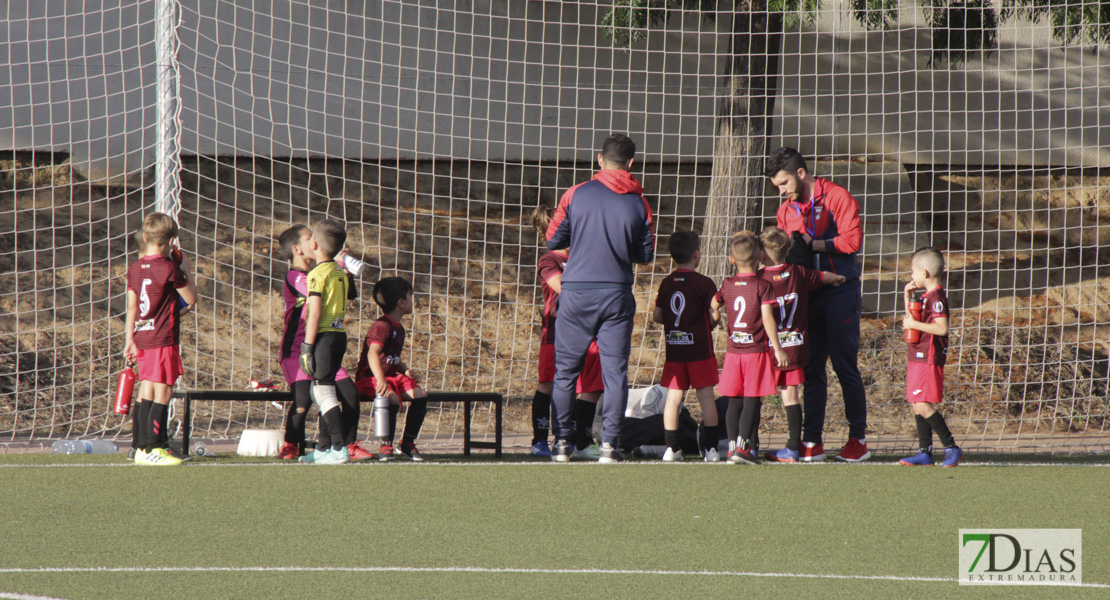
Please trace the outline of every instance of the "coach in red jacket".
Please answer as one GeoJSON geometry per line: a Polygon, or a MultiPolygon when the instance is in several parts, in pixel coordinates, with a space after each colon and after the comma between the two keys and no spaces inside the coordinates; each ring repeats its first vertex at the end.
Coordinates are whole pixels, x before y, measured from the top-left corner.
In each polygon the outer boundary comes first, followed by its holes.
{"type": "Polygon", "coordinates": [[[617,443],[627,400],[627,370],[636,305],[631,288],[634,281],[633,263],[650,263],[654,257],[654,240],[651,211],[640,184],[629,172],[636,150],[634,141],[620,134],[607,137],[597,159],[601,170],[588,182],[574,186],[564,193],[546,231],[548,249],[555,250],[569,247],[571,251],[562,275],[555,338],[555,376],[552,395],[555,411],[553,461],[568,462],[573,449],[569,442],[576,381],[582,369],[586,353],[595,337],[599,350],[604,385],[603,422],[600,462],[617,462],[623,459],[617,443]]]}
{"type": "Polygon", "coordinates": [[[836,458],[850,462],[858,462],[871,458],[865,438],[867,412],[865,391],[857,362],[860,336],[861,290],[860,278],[861,270],[857,257],[862,241],[859,204],[845,188],[811,173],[803,156],[795,149],[784,147],[777,150],[769,157],[766,174],[786,200],[777,211],[777,226],[788,233],[799,232],[812,251],[812,263],[804,266],[843,275],[847,281],[839,287],[822,287],[810,295],[808,326],[809,364],[805,367],[803,436],[800,457],[802,461],[819,461],[825,458],[822,436],[827,404],[827,388],[826,363],[830,358],[842,388],[846,415],[849,425],[849,439],[836,458]]]}

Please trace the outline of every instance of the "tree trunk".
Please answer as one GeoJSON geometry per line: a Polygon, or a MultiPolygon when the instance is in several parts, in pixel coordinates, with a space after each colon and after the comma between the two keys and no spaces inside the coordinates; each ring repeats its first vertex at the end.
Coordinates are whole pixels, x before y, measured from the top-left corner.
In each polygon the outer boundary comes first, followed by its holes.
{"type": "Polygon", "coordinates": [[[769,18],[766,0],[736,0],[732,14],[731,56],[723,74],[725,95],[720,104],[715,134],[712,176],[703,234],[704,274],[716,279],[731,274],[734,270],[727,260],[727,241],[735,232],[745,229],[761,229],[762,200],[765,184],[763,167],[767,153],[766,139],[775,88],[773,79],[777,74],[779,49],[781,45],[781,20],[775,16],[769,18]]]}

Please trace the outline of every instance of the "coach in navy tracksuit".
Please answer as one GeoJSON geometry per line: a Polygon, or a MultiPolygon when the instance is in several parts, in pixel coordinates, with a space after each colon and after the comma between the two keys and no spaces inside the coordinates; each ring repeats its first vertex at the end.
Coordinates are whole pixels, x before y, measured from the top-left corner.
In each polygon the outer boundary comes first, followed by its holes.
{"type": "Polygon", "coordinates": [[[808,170],[804,157],[795,149],[782,147],[768,158],[766,174],[786,200],[777,211],[777,226],[788,233],[798,232],[813,253],[808,267],[843,275],[847,281],[838,287],[826,286],[810,294],[808,327],[807,331],[810,361],[805,368],[803,433],[800,459],[807,462],[825,460],[822,437],[827,403],[827,385],[826,364],[830,359],[842,388],[846,418],[849,424],[849,440],[835,458],[850,462],[858,462],[870,458],[865,436],[867,421],[866,395],[857,361],[860,335],[861,292],[860,276],[861,270],[857,257],[862,241],[859,204],[846,189],[825,179],[816,177],[808,170]]]}
{"type": "Polygon", "coordinates": [[[588,348],[595,337],[599,348],[604,387],[602,446],[599,462],[616,462],[623,459],[617,443],[627,400],[627,373],[631,336],[636,308],[632,291],[634,263],[650,263],[654,257],[652,214],[638,181],[628,172],[635,154],[635,143],[625,135],[612,135],[606,139],[598,159],[600,170],[591,181],[572,187],[562,197],[546,232],[548,249],[571,248],[563,275],[555,337],[555,377],[552,396],[555,412],[553,461],[568,462],[574,447],[569,442],[576,381],[582,369],[588,348]]]}

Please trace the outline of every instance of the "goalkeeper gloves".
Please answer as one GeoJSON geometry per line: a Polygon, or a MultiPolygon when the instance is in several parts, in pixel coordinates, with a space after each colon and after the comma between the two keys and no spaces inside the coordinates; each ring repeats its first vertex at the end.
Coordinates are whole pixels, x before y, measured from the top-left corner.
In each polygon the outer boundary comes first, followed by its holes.
{"type": "Polygon", "coordinates": [[[300,366],[304,373],[310,376],[314,376],[315,366],[314,344],[301,343],[300,366]]]}

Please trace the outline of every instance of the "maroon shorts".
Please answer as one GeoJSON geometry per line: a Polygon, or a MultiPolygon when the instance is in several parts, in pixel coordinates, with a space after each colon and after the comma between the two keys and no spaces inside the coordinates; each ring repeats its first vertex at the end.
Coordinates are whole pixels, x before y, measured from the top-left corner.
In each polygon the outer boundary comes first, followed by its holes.
{"type": "Polygon", "coordinates": [[[907,401],[913,403],[920,402],[937,403],[942,402],[944,384],[943,367],[921,362],[909,362],[907,370],[907,401]]]}
{"type": "Polygon", "coordinates": [[[805,378],[804,369],[800,367],[788,370],[775,370],[776,382],[777,389],[804,384],[805,378]]]}
{"type": "Polygon", "coordinates": [[[710,358],[699,361],[683,362],[665,362],[662,377],[660,384],[669,389],[684,390],[711,387],[717,384],[719,380],[718,373],[718,366],[716,358],[710,358]]]}
{"type": "Polygon", "coordinates": [[[174,385],[183,373],[183,366],[178,345],[177,344],[138,351],[136,356],[139,367],[138,380],[169,385],[174,385]]]}
{"type": "Polygon", "coordinates": [[[776,394],[776,377],[774,372],[772,355],[767,352],[757,352],[755,353],[726,353],[718,387],[719,394],[723,396],[736,397],[759,397],[776,394]]]}
{"type": "MultiPolygon", "coordinates": [[[[576,393],[603,391],[604,387],[601,370],[599,348],[594,340],[588,349],[583,368],[576,385],[576,393]]],[[[539,366],[539,383],[549,383],[554,381],[555,373],[555,346],[551,344],[540,345],[539,366]]]]}
{"type": "MultiPolygon", "coordinates": [[[[405,393],[419,388],[419,384],[414,379],[403,374],[398,373],[391,376],[386,376],[386,383],[391,391],[395,393],[400,398],[405,398],[405,393]]],[[[376,396],[377,378],[372,376],[367,379],[362,379],[356,382],[356,386],[359,392],[367,396],[372,397],[376,396]]]]}

